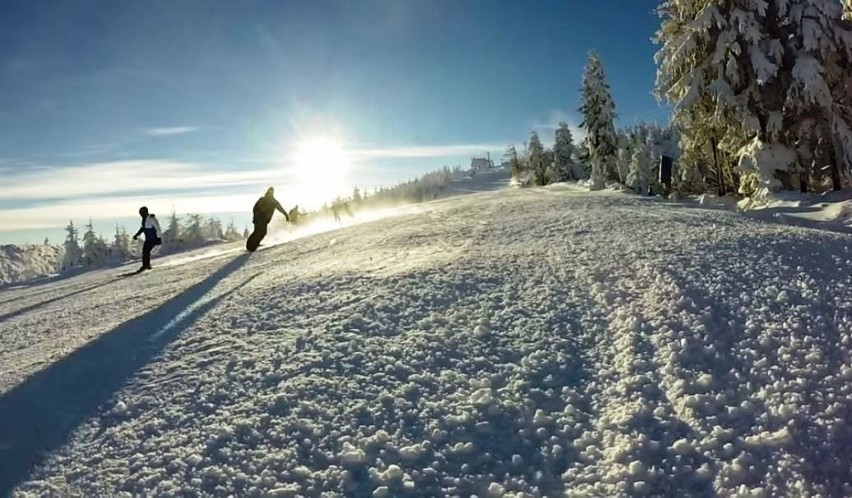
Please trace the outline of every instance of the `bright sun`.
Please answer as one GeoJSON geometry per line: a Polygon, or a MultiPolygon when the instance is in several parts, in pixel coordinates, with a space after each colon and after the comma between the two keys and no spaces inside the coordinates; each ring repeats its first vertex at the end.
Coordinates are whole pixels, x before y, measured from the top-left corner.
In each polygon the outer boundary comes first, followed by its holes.
{"type": "Polygon", "coordinates": [[[295,158],[296,192],[299,202],[307,208],[317,207],[343,193],[346,181],[351,165],[343,144],[338,140],[322,137],[305,140],[298,146],[295,158]]]}

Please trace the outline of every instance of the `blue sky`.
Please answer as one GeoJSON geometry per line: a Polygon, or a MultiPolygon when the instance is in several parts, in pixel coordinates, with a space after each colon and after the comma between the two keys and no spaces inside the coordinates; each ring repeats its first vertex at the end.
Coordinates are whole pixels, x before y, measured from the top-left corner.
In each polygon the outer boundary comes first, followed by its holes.
{"type": "Polygon", "coordinates": [[[578,87],[589,48],[601,54],[622,124],[668,119],[651,94],[655,71],[651,38],[658,25],[654,0],[534,0],[518,1],[474,0],[148,1],[144,2],[5,0],[0,4],[0,207],[0,242],[37,241],[36,233],[53,233],[72,216],[80,224],[90,215],[104,225],[133,214],[141,202],[159,210],[222,212],[246,210],[267,184],[275,184],[285,205],[308,200],[292,161],[301,142],[327,135],[341,141],[351,155],[350,168],[337,182],[341,189],[393,184],[441,166],[468,163],[471,156],[489,151],[498,158],[508,143],[522,143],[535,128],[547,140],[559,119],[577,126],[578,87]]]}

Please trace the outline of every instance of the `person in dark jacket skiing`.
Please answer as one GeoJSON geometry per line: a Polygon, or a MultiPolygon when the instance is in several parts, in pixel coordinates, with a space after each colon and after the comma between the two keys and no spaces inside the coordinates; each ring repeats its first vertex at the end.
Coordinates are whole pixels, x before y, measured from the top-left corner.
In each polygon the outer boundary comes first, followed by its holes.
{"type": "Polygon", "coordinates": [[[144,206],[139,209],[139,213],[142,218],[141,226],[133,237],[133,240],[138,240],[139,235],[144,234],[144,240],[142,258],[142,266],[137,273],[152,269],[150,261],[151,257],[151,252],[156,245],[160,245],[162,241],[160,237],[161,231],[159,223],[154,214],[149,213],[148,208],[144,206]]]}
{"type": "Polygon", "coordinates": [[[255,251],[267,233],[268,225],[271,221],[275,211],[277,210],[283,214],[288,222],[290,221],[289,215],[274,196],[274,187],[269,187],[264,196],[258,199],[253,208],[253,220],[254,230],[247,240],[246,245],[246,249],[251,252],[255,251]]]}

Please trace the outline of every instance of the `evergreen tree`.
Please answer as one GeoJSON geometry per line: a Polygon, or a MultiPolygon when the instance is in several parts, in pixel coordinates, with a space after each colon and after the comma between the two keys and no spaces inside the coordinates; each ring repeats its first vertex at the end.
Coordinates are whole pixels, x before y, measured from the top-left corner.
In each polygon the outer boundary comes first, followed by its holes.
{"type": "Polygon", "coordinates": [[[131,247],[132,247],[130,235],[126,231],[124,227],[119,228],[119,227],[116,223],[116,230],[112,247],[112,253],[113,257],[123,260],[128,259],[132,254],[131,247]]]}
{"type": "Polygon", "coordinates": [[[356,186],[353,191],[352,198],[353,203],[359,203],[363,200],[362,197],[360,189],[356,186]]]}
{"type": "Polygon", "coordinates": [[[97,265],[101,262],[103,256],[100,252],[100,246],[97,235],[94,230],[93,224],[90,217],[86,227],[86,231],[84,232],[83,239],[82,256],[84,261],[87,266],[97,265]]]}
{"type": "Polygon", "coordinates": [[[191,245],[197,245],[203,243],[205,240],[205,235],[203,225],[203,217],[199,214],[191,214],[186,216],[186,222],[184,227],[180,236],[184,243],[191,245]]]}
{"type": "Polygon", "coordinates": [[[229,223],[225,231],[224,236],[225,240],[230,241],[234,241],[239,240],[243,238],[241,234],[236,227],[232,218],[229,223]]]}
{"type": "Polygon", "coordinates": [[[245,228],[244,226],[243,237],[244,239],[248,239],[250,235],[250,232],[247,226],[245,228]]]}
{"type": "Polygon", "coordinates": [[[626,178],[626,183],[635,193],[645,195],[648,191],[651,184],[656,183],[647,150],[642,147],[635,147],[633,150],[631,160],[629,164],[629,172],[626,178]]]}
{"type": "Polygon", "coordinates": [[[582,80],[581,97],[582,102],[580,110],[584,118],[582,125],[587,131],[586,144],[592,165],[591,189],[599,189],[603,188],[607,180],[618,180],[616,168],[617,141],[614,124],[615,114],[615,108],[605,76],[600,57],[592,50],[589,54],[582,80]]]}
{"type": "Polygon", "coordinates": [[[548,167],[547,160],[544,148],[537,133],[534,130],[531,134],[528,149],[528,163],[533,175],[533,180],[536,185],[542,186],[548,184],[548,167]]]}
{"type": "Polygon", "coordinates": [[[78,238],[78,232],[72,221],[69,221],[69,224],[66,228],[66,239],[63,245],[64,249],[64,255],[61,270],[67,269],[79,265],[82,254],[78,238]]]}
{"type": "Polygon", "coordinates": [[[221,221],[215,218],[209,217],[206,223],[205,230],[206,234],[205,239],[208,240],[224,240],[224,231],[222,227],[221,221]]]}
{"type": "MultiPolygon", "coordinates": [[[[800,187],[805,188],[810,177],[819,178],[825,164],[833,165],[832,176],[839,188],[839,166],[852,171],[852,134],[848,107],[842,104],[852,48],[852,32],[848,23],[841,22],[841,5],[834,0],[802,0],[741,2],[737,0],[667,0],[660,8],[663,23],[656,40],[662,45],[657,55],[658,64],[657,93],[675,104],[674,121],[684,133],[684,146],[694,148],[709,143],[713,163],[720,181],[724,181],[720,157],[730,157],[739,163],[741,193],[759,194],[784,186],[790,188],[794,183],[792,175],[798,174],[800,187]]],[[[701,155],[685,149],[685,154],[690,160],[701,155]]]]}
{"type": "Polygon", "coordinates": [[[524,172],[525,172],[525,168],[523,162],[520,158],[516,149],[514,145],[510,145],[506,150],[505,155],[509,163],[513,178],[514,177],[520,179],[524,172]]]}
{"type": "Polygon", "coordinates": [[[554,174],[553,181],[568,181],[581,179],[577,173],[573,159],[575,148],[571,131],[567,123],[560,121],[559,126],[555,132],[555,137],[553,149],[554,161],[554,174]]]}
{"type": "Polygon", "coordinates": [[[173,247],[178,246],[181,233],[181,229],[179,220],[174,208],[170,216],[168,226],[161,238],[162,238],[164,244],[173,247]]]}

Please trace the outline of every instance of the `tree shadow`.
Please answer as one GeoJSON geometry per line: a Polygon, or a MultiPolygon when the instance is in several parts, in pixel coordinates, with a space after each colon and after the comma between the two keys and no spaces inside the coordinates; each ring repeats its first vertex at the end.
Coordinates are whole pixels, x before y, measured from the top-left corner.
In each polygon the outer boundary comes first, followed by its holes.
{"type": "Polygon", "coordinates": [[[165,347],[198,319],[232,293],[252,280],[255,275],[228,291],[209,299],[203,297],[221,280],[241,267],[248,259],[248,254],[242,254],[202,281],[189,288],[157,308],[120,325],[39,372],[0,397],[0,496],[8,495],[52,451],[62,446],[77,427],[93,414],[141,368],[155,358],[165,347]]]}

